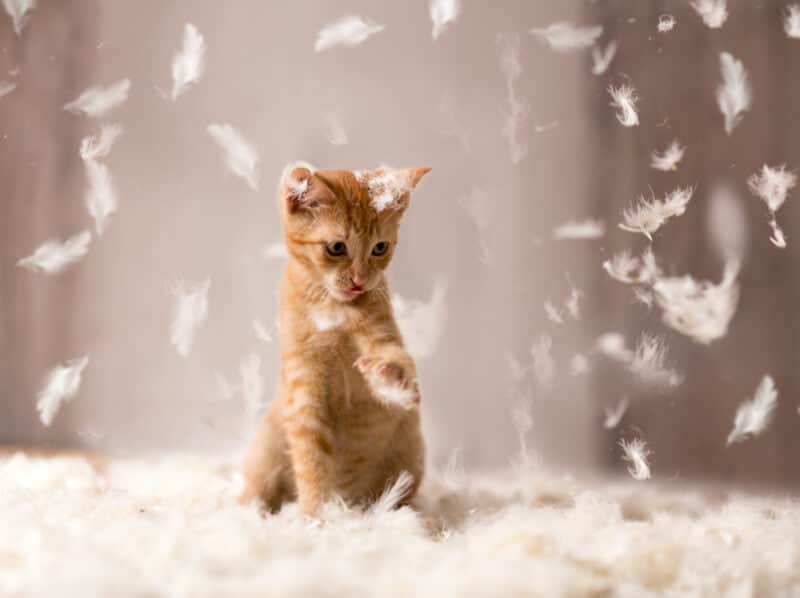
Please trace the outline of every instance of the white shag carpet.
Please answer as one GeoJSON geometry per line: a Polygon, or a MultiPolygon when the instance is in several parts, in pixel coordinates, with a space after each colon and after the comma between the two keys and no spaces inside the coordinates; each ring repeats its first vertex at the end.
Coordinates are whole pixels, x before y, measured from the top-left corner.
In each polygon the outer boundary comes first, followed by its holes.
{"type": "Polygon", "coordinates": [[[33,458],[20,454],[0,459],[0,596],[116,597],[385,596],[631,596],[800,596],[800,504],[786,497],[761,497],[660,487],[654,483],[614,482],[584,483],[531,470],[492,476],[450,475],[441,480],[428,479],[420,499],[421,515],[411,509],[387,510],[385,504],[365,513],[330,504],[321,523],[303,519],[292,504],[276,516],[265,516],[235,503],[236,477],[227,464],[202,458],[166,457],[132,461],[113,460],[99,470],[80,458],[33,458]]]}

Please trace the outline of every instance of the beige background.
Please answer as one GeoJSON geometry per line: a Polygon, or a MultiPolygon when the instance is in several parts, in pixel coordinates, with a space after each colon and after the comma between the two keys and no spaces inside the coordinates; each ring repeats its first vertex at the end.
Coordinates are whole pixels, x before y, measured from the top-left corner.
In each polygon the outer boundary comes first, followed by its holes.
{"type": "Polygon", "coordinates": [[[521,404],[533,411],[528,443],[550,466],[621,471],[617,438],[641,434],[653,447],[653,475],[788,483],[799,479],[791,458],[797,454],[797,253],[792,201],[780,212],[791,247],[783,253],[770,246],[763,207],[748,195],[743,181],[764,162],[797,166],[798,42],[784,39],[779,2],[731,2],[731,18],[720,31],[706,28],[685,1],[465,2],[462,18],[434,43],[426,2],[263,2],[41,0],[21,39],[14,36],[9,19],[0,19],[0,79],[19,66],[19,88],[0,101],[0,443],[122,451],[175,449],[226,452],[241,447],[251,422],[240,399],[220,401],[214,371],[235,380],[241,358],[252,350],[261,354],[266,388],[273,387],[278,348],[254,338],[251,320],[272,321],[281,262],[263,258],[263,247],[281,237],[274,196],[277,177],[288,160],[304,159],[320,167],[433,166],[414,198],[390,275],[392,289],[409,299],[427,300],[438,280],[448,285],[446,320],[436,354],[420,363],[431,460],[442,464],[457,446],[469,467],[505,465],[519,447],[512,414],[521,404]],[[659,194],[686,183],[698,186],[689,212],[658,236],[654,247],[673,272],[716,278],[722,266],[710,240],[709,198],[718,182],[728,182],[747,221],[748,248],[740,309],[726,338],[706,349],[672,333],[602,272],[599,264],[614,251],[642,249],[642,241],[614,227],[624,206],[650,187],[659,194]],[[89,86],[131,78],[131,97],[109,117],[126,128],[108,159],[121,199],[119,211],[83,263],[52,278],[15,268],[15,262],[49,237],[67,237],[90,225],[83,207],[84,175],[77,149],[82,136],[96,132],[100,123],[59,109],[89,86]],[[665,335],[674,365],[688,375],[684,386],[666,395],[636,391],[619,371],[590,352],[594,338],[607,330],[623,330],[632,341],[644,328],[665,335]],[[529,28],[568,19],[606,26],[602,41],[618,39],[620,52],[606,76],[594,77],[588,52],[557,55],[527,33],[529,28]],[[210,315],[186,360],[170,346],[171,288],[178,279],[199,280],[211,276],[210,315]],[[764,437],[727,450],[723,445],[737,405],[768,371],[774,375],[782,394],[775,425],[764,437]],[[755,105],[731,138],[725,136],[714,99],[721,49],[743,59],[755,87],[755,105]],[[80,393],[46,430],[36,418],[35,396],[49,367],[85,353],[92,354],[80,393]],[[186,22],[194,22],[209,44],[206,76],[174,104],[158,92],[171,86],[170,64],[186,22]],[[515,89],[530,111],[519,132],[528,154],[515,166],[502,133],[508,98],[499,58],[508,35],[519,35],[522,72],[515,89]],[[225,170],[220,151],[205,130],[211,122],[232,124],[257,146],[261,157],[258,193],[225,170]],[[537,391],[530,378],[515,383],[506,364],[508,353],[527,363],[531,344],[542,332],[553,336],[558,375],[553,392],[537,391]],[[313,52],[317,29],[344,14],[359,14],[387,26],[360,47],[313,52]],[[639,89],[642,126],[629,130],[616,123],[605,88],[629,80],[639,89]],[[551,241],[552,228],[567,220],[603,216],[610,226],[607,238],[593,242],[551,241]],[[546,319],[542,303],[566,298],[571,282],[585,293],[583,320],[556,326],[546,319]],[[649,170],[649,153],[677,137],[690,147],[677,174],[649,170]],[[601,426],[603,408],[627,394],[634,403],[620,430],[606,432],[601,426]],[[488,226],[480,233],[462,205],[477,189],[487,197],[488,226]],[[336,113],[351,143],[335,147],[326,140],[326,116],[336,113]],[[588,355],[594,370],[582,378],[569,375],[569,360],[578,350],[588,355]],[[655,33],[658,14],[675,14],[678,25],[668,36],[655,33]]]}

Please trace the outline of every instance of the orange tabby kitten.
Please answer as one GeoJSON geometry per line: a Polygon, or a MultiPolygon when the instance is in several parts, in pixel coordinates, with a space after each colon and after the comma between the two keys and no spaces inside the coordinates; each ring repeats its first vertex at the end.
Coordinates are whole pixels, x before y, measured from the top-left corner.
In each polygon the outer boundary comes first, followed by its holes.
{"type": "Polygon", "coordinates": [[[289,258],[280,288],[280,323],[281,365],[278,397],[269,407],[253,441],[245,463],[245,488],[242,500],[260,499],[265,507],[275,512],[285,500],[297,498],[302,512],[313,517],[324,502],[336,495],[351,503],[365,504],[376,499],[405,470],[413,477],[403,502],[409,502],[420,484],[424,466],[424,445],[420,427],[419,398],[414,361],[405,349],[393,315],[384,273],[396,247],[400,219],[408,204],[411,192],[429,168],[359,172],[340,170],[314,171],[309,165],[291,165],[285,171],[278,191],[289,258]]]}

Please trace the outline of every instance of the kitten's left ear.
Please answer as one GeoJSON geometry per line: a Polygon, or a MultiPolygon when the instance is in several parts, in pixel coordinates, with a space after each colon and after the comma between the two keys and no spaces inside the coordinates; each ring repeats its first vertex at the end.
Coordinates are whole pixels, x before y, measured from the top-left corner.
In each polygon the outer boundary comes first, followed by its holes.
{"type": "Polygon", "coordinates": [[[417,185],[424,175],[433,170],[429,167],[418,167],[407,169],[408,175],[408,180],[410,184],[410,190],[415,189],[417,185]]]}

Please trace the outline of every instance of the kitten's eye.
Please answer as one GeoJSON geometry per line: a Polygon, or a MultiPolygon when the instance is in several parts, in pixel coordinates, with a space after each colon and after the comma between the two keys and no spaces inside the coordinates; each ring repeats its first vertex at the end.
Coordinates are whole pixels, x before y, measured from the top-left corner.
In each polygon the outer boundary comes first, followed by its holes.
{"type": "Polygon", "coordinates": [[[382,256],[388,251],[389,247],[389,242],[381,241],[374,245],[372,252],[372,255],[377,256],[382,256]]]}
{"type": "Polygon", "coordinates": [[[341,241],[337,241],[326,245],[326,252],[331,256],[335,257],[339,257],[345,255],[347,251],[347,248],[345,243],[341,241]]]}

